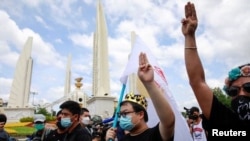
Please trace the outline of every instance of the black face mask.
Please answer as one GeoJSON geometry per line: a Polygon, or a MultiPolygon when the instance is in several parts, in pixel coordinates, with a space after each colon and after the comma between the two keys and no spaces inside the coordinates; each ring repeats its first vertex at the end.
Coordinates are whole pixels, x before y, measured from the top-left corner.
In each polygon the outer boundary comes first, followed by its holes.
{"type": "Polygon", "coordinates": [[[232,100],[231,104],[232,108],[234,111],[235,112],[238,114],[240,120],[246,120],[250,121],[250,97],[246,96],[238,96],[238,97],[232,100]]]}
{"type": "Polygon", "coordinates": [[[57,121],[56,123],[57,127],[61,130],[65,130],[66,128],[67,127],[63,127],[60,122],[61,121],[57,121]]]}

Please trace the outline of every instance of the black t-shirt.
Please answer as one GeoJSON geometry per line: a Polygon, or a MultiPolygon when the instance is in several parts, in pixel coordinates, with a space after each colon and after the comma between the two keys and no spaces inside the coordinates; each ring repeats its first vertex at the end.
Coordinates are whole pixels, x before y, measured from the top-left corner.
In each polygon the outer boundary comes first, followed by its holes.
{"type": "Polygon", "coordinates": [[[33,141],[41,141],[42,140],[42,136],[45,134],[43,134],[44,130],[45,129],[36,131],[32,134],[30,139],[33,141]]]}
{"type": "MultiPolygon", "coordinates": [[[[120,141],[162,141],[162,140],[159,129],[159,125],[158,123],[155,127],[147,129],[147,130],[140,134],[135,136],[130,136],[132,135],[128,134],[123,137],[122,138],[120,141]]],[[[173,137],[172,140],[173,141],[173,137]]]]}
{"type": "Polygon", "coordinates": [[[231,138],[235,139],[239,139],[242,141],[250,141],[250,121],[243,121],[239,119],[237,114],[230,109],[225,106],[220,102],[218,100],[215,96],[213,96],[213,100],[212,107],[210,115],[210,119],[203,118],[203,126],[208,133],[208,141],[218,139],[227,139],[231,138]]]}
{"type": "Polygon", "coordinates": [[[47,136],[45,140],[43,141],[63,141],[65,136],[65,133],[61,133],[60,135],[57,131],[58,130],[52,130],[47,136]]]}
{"type": "Polygon", "coordinates": [[[0,130],[0,141],[8,141],[9,138],[9,134],[4,130],[0,130]]]}
{"type": "Polygon", "coordinates": [[[79,123],[71,133],[66,133],[64,140],[65,141],[90,141],[92,140],[90,134],[83,128],[82,127],[79,123]]]}

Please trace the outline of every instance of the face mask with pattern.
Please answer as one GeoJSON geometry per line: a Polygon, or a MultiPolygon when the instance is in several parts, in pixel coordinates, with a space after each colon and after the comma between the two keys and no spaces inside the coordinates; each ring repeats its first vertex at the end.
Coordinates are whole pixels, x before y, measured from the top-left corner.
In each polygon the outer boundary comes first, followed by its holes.
{"type": "Polygon", "coordinates": [[[250,121],[250,97],[246,96],[241,96],[243,95],[239,96],[232,100],[231,105],[232,109],[238,114],[240,120],[246,120],[250,121]]]}

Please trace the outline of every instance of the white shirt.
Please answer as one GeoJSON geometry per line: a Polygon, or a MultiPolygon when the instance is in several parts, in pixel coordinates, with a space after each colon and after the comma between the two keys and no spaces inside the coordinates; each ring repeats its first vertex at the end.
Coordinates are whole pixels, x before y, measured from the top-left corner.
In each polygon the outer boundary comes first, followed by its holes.
{"type": "Polygon", "coordinates": [[[202,126],[202,120],[200,120],[200,121],[197,125],[193,124],[192,127],[192,132],[193,140],[196,141],[207,141],[205,131],[202,126]]]}

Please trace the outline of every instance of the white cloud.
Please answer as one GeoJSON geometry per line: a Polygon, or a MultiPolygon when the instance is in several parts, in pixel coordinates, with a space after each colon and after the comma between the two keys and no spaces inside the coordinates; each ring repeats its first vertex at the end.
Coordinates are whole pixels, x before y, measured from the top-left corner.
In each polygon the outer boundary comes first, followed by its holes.
{"type": "Polygon", "coordinates": [[[72,40],[73,44],[83,47],[85,47],[89,48],[89,49],[93,47],[93,34],[89,35],[81,34],[83,35],[79,34],[72,34],[74,35],[70,35],[69,38],[72,40]]]}
{"type": "Polygon", "coordinates": [[[42,24],[45,28],[50,29],[50,28],[43,19],[39,16],[35,16],[36,21],[42,24]]]}

